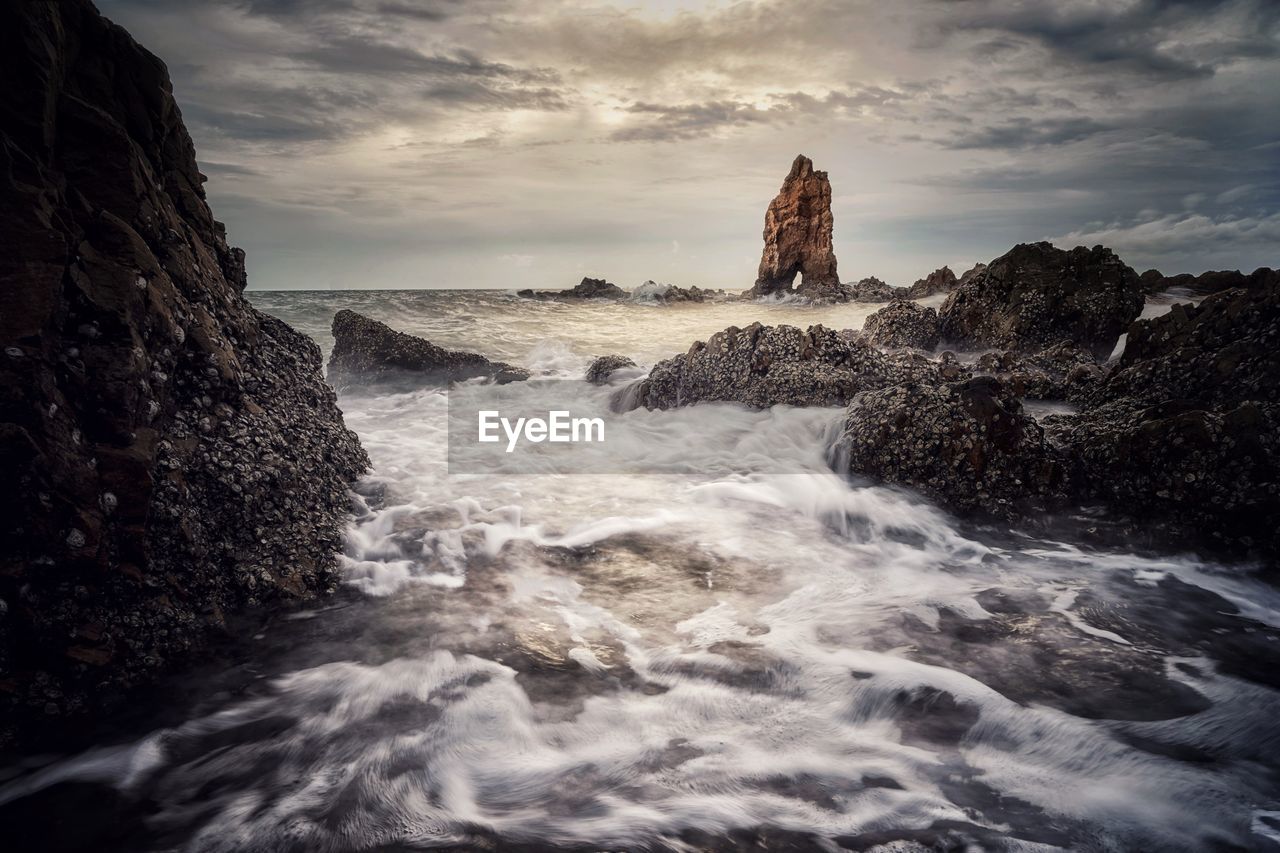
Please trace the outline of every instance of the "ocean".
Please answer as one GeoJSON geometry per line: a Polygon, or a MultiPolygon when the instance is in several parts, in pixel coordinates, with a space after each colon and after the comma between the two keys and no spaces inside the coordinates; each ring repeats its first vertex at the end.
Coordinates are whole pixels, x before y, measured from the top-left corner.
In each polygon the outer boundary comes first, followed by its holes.
{"type": "MultiPolygon", "coordinates": [[[[198,672],[171,680],[64,754],[32,756],[0,786],[0,804],[27,797],[24,808],[82,809],[85,837],[117,850],[926,850],[964,838],[981,850],[1280,850],[1280,674],[1256,663],[1280,633],[1280,593],[1242,566],[1087,543],[1087,538],[964,523],[911,494],[837,474],[829,453],[843,410],[715,404],[623,415],[625,451],[646,464],[599,472],[492,470],[449,463],[448,390],[341,388],[338,402],[375,466],[355,491],[338,595],[279,617],[249,617],[198,672]]],[[[328,357],[332,314],[349,308],[448,348],[471,350],[530,369],[536,378],[578,380],[596,355],[625,354],[645,368],[728,326],[757,322],[856,329],[879,304],[538,302],[496,291],[250,292],[253,304],[313,337],[328,357]]],[[[614,387],[565,382],[576,414],[606,413],[614,387]]],[[[1087,529],[1089,518],[1063,519],[1062,530],[1087,529]]]]}

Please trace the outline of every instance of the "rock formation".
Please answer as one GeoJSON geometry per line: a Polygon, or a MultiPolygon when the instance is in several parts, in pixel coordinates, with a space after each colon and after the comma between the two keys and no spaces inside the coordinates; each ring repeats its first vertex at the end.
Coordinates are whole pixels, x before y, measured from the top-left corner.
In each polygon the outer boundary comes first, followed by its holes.
{"type": "Polygon", "coordinates": [[[939,340],[937,311],[932,307],[924,308],[911,301],[898,299],[868,317],[864,326],[867,341],[873,345],[892,349],[913,348],[932,350],[937,346],[939,340]]]}
{"type": "Polygon", "coordinates": [[[843,405],[859,392],[909,381],[938,381],[937,366],[922,357],[888,356],[867,345],[819,325],[804,331],[790,326],[764,326],[756,322],[745,328],[731,327],[693,345],[687,353],[658,363],[646,378],[622,390],[615,396],[614,407],[623,410],[635,408],[668,409],[701,402],[730,401],[763,408],[778,404],[804,406],[843,405]]]}
{"type": "Polygon", "coordinates": [[[337,580],[334,556],[349,508],[347,486],[369,463],[354,434],[345,428],[314,342],[246,302],[244,254],[228,245],[206,202],[191,140],[183,125],[164,65],[83,0],[0,5],[3,84],[0,93],[0,474],[4,479],[0,573],[0,741],[32,721],[100,707],[111,695],[174,663],[229,614],[247,605],[302,598],[331,589],[337,580]]]}
{"type": "Polygon", "coordinates": [[[1139,276],[1108,249],[1078,247],[1066,252],[1044,242],[1018,245],[954,291],[939,310],[941,339],[967,349],[1005,348],[1032,352],[1059,342],[1071,342],[1088,348],[1097,357],[1105,360],[1128,325],[1140,314],[1144,300],[1139,276]]]}
{"type": "Polygon", "coordinates": [[[684,288],[669,284],[661,284],[648,279],[631,294],[632,299],[638,301],[651,301],[663,303],[694,302],[698,303],[705,302],[711,295],[724,293],[721,291],[707,291],[695,286],[684,288]]]}
{"type": "Polygon", "coordinates": [[[975,377],[963,382],[939,384],[911,383],[864,394],[849,408],[838,454],[851,473],[915,489],[953,511],[969,515],[1015,520],[1062,503],[1066,494],[1065,470],[1034,419],[1024,413],[1017,396],[993,377],[975,377]]]}
{"type": "Polygon", "coordinates": [[[797,293],[813,298],[838,298],[839,284],[836,259],[833,249],[833,219],[831,209],[831,186],[826,172],[815,171],[810,159],[802,155],[796,158],[779,192],[767,209],[763,234],[764,246],[756,282],[748,295],[754,298],[781,292],[791,292],[796,274],[803,279],[797,293]]]}
{"type": "Polygon", "coordinates": [[[979,357],[974,366],[977,371],[995,376],[1017,396],[1045,400],[1067,400],[1078,403],[1100,381],[1105,369],[1097,363],[1090,352],[1068,343],[1059,343],[1035,353],[1025,353],[1011,350],[988,352],[979,357]]]}
{"type": "Polygon", "coordinates": [[[586,373],[585,379],[590,383],[600,385],[607,384],[611,376],[618,370],[630,367],[636,367],[635,362],[628,357],[614,354],[597,357],[590,365],[586,373]]]}
{"type": "Polygon", "coordinates": [[[1197,276],[1186,273],[1170,276],[1163,276],[1158,270],[1150,269],[1140,275],[1145,294],[1156,294],[1176,288],[1193,295],[1209,295],[1226,289],[1256,286],[1280,277],[1280,273],[1264,266],[1247,275],[1238,270],[1224,271],[1208,271],[1197,276]]]}
{"type": "Polygon", "coordinates": [[[526,298],[549,299],[622,299],[628,296],[626,291],[614,284],[601,279],[595,279],[584,277],[580,283],[568,291],[536,291],[529,289],[517,291],[517,295],[526,298]]]}
{"type": "Polygon", "coordinates": [[[527,371],[502,362],[493,362],[475,353],[446,350],[420,338],[396,331],[382,323],[349,310],[342,310],[335,315],[332,327],[335,342],[329,363],[329,379],[336,387],[386,382],[438,383],[443,384],[479,377],[489,378],[501,384],[530,378],[527,371]]]}
{"type": "Polygon", "coordinates": [[[907,299],[919,299],[942,293],[949,293],[957,286],[958,281],[953,271],[949,267],[945,266],[916,281],[907,291],[907,299]]]}
{"type": "Polygon", "coordinates": [[[861,280],[854,284],[843,285],[841,298],[852,302],[887,302],[897,298],[906,298],[907,292],[905,288],[894,287],[873,276],[861,280]]]}

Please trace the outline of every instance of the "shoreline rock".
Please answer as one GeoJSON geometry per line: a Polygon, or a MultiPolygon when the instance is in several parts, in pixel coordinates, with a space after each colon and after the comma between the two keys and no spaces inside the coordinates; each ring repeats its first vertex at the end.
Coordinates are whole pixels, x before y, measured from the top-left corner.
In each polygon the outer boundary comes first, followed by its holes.
{"type": "Polygon", "coordinates": [[[569,290],[561,291],[537,291],[530,289],[517,290],[517,295],[524,298],[551,300],[561,299],[576,300],[598,299],[603,300],[615,300],[628,298],[629,294],[624,290],[616,285],[603,279],[594,279],[585,276],[580,283],[569,290]]]}
{"type": "Polygon", "coordinates": [[[5,241],[0,256],[0,468],[5,480],[0,576],[0,742],[71,715],[102,709],[122,693],[181,662],[236,610],[312,598],[335,588],[342,527],[350,512],[348,485],[368,468],[368,457],[343,422],[333,390],[323,381],[319,346],[282,322],[257,311],[242,296],[246,283],[243,251],[230,246],[207,204],[201,175],[164,65],[84,0],[10,4],[0,7],[0,29],[7,34],[0,116],[0,233],[5,241]]]}
{"type": "Polygon", "coordinates": [[[1034,352],[1063,341],[1086,347],[1099,359],[1107,359],[1119,337],[1140,314],[1144,300],[1140,278],[1110,250],[1100,246],[1063,251],[1046,242],[1018,245],[952,292],[939,311],[941,340],[952,346],[978,350],[995,348],[1034,352]]]}
{"type": "Polygon", "coordinates": [[[585,377],[586,382],[598,385],[607,384],[612,374],[621,369],[638,366],[630,357],[614,354],[597,357],[588,368],[585,377]]]}
{"type": "Polygon", "coordinates": [[[887,306],[870,315],[865,322],[863,330],[867,341],[875,346],[892,349],[913,348],[931,351],[939,344],[938,316],[934,307],[924,308],[912,301],[896,298],[887,306]]]}
{"type": "Polygon", "coordinates": [[[445,384],[485,376],[499,384],[529,379],[529,371],[501,362],[495,362],[475,353],[445,350],[421,338],[397,331],[382,323],[350,310],[341,310],[334,316],[332,327],[335,342],[328,365],[330,382],[339,387],[350,384],[415,382],[445,384]]]}

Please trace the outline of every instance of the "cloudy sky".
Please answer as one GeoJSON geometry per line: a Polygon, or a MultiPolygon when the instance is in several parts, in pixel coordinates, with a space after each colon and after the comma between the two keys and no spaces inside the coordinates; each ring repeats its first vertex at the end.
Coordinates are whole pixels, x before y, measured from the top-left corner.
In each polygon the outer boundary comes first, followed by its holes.
{"type": "Polygon", "coordinates": [[[797,153],[807,153],[833,180],[836,252],[844,281],[872,275],[904,285],[945,263],[958,270],[1028,240],[1111,245],[1133,266],[1173,272],[1280,264],[1280,3],[1275,0],[776,0],[657,0],[98,0],[101,9],[167,62],[200,158],[214,211],[248,253],[251,288],[565,287],[590,274],[630,287],[646,279],[729,288],[750,286],[758,263],[764,211],[797,153]]]}

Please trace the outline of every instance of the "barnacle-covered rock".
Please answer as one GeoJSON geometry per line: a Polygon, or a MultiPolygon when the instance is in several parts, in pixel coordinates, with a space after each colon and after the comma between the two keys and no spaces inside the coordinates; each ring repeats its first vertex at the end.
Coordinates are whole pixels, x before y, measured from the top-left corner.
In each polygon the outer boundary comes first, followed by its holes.
{"type": "Polygon", "coordinates": [[[1119,337],[1142,310],[1144,299],[1140,277],[1110,250],[1100,246],[1063,251],[1045,242],[1018,245],[953,291],[938,313],[942,340],[959,347],[974,350],[998,348],[1032,352],[1063,341],[1089,349],[1097,358],[1107,359],[1119,337]]]}
{"type": "Polygon", "coordinates": [[[946,265],[922,279],[915,281],[907,290],[906,297],[910,299],[919,299],[942,293],[949,293],[957,286],[958,280],[953,271],[946,265]]]}
{"type": "Polygon", "coordinates": [[[912,348],[931,350],[935,348],[939,340],[937,311],[932,307],[926,308],[908,300],[896,299],[887,306],[869,316],[865,322],[864,329],[868,342],[876,346],[891,348],[912,348]]]}
{"type": "Polygon", "coordinates": [[[587,381],[593,384],[602,385],[607,383],[612,375],[618,370],[629,367],[636,367],[635,362],[628,357],[615,354],[598,357],[592,362],[587,371],[585,377],[587,381]]]}
{"type": "Polygon", "coordinates": [[[913,380],[937,381],[938,365],[923,358],[887,356],[865,343],[819,325],[803,330],[786,325],[766,326],[756,323],[745,328],[731,327],[695,344],[684,354],[657,363],[647,377],[620,391],[614,401],[615,407],[624,410],[636,408],[667,409],[701,402],[730,401],[763,408],[778,404],[805,406],[843,405],[859,392],[913,380]]]}
{"type": "Polygon", "coordinates": [[[1022,408],[1017,396],[993,377],[977,377],[957,383],[909,383],[862,394],[849,406],[836,457],[847,471],[879,482],[910,487],[958,514],[1018,521],[1064,502],[1067,496],[1066,471],[1056,451],[1046,443],[1042,429],[1022,408]]]}

